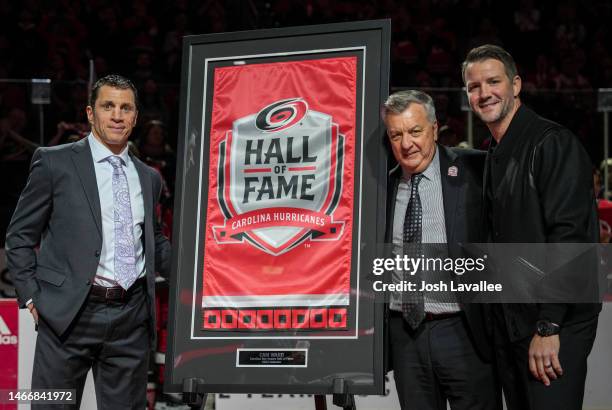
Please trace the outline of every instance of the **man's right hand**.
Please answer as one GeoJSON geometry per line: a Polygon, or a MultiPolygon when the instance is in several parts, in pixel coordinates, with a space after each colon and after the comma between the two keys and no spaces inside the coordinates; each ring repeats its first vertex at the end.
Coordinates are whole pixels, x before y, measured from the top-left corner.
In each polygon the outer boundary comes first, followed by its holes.
{"type": "Polygon", "coordinates": [[[28,304],[27,307],[32,315],[36,324],[38,324],[38,314],[37,310],[34,306],[33,302],[32,302],[28,304]]]}

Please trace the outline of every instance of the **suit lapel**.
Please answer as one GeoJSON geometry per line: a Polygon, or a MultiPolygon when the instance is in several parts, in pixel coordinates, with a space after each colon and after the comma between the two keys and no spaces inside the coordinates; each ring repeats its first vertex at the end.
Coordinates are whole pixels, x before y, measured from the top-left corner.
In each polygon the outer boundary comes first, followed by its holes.
{"type": "MultiPolygon", "coordinates": [[[[132,155],[130,155],[138,174],[142,191],[145,215],[144,216],[144,239],[148,233],[152,232],[152,225],[150,226],[153,220],[152,197],[152,191],[151,180],[144,164],[137,158],[132,155]]],[[[146,246],[146,239],[145,242],[146,246]]]]}
{"type": "Polygon", "coordinates": [[[90,206],[91,212],[100,236],[102,237],[101,209],[97,183],[96,178],[93,160],[90,147],[86,138],[85,138],[73,144],[73,151],[72,160],[76,170],[76,174],[79,178],[90,206]]]}
{"type": "Polygon", "coordinates": [[[440,172],[443,197],[446,233],[447,239],[447,243],[453,243],[453,237],[456,212],[457,202],[462,184],[460,182],[462,175],[462,171],[456,164],[457,155],[451,150],[444,146],[438,145],[439,152],[440,172]],[[455,167],[456,175],[452,172],[451,167],[455,167]]]}
{"type": "Polygon", "coordinates": [[[388,174],[387,192],[386,221],[385,243],[392,243],[393,239],[393,229],[396,199],[399,182],[402,171],[400,166],[396,165],[388,174]]]}
{"type": "Polygon", "coordinates": [[[483,225],[481,232],[483,240],[487,240],[489,233],[489,229],[488,225],[489,217],[488,218],[489,210],[489,202],[487,197],[488,181],[491,177],[490,172],[490,163],[492,154],[492,150],[491,146],[489,146],[485,160],[484,170],[483,175],[482,190],[481,201],[482,199],[481,214],[481,221],[483,221],[483,225]]]}

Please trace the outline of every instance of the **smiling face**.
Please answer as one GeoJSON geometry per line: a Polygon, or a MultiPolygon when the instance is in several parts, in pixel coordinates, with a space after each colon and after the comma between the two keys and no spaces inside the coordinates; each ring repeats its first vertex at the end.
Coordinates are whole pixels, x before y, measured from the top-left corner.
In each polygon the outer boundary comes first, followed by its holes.
{"type": "Polygon", "coordinates": [[[87,106],[87,116],[92,129],[92,133],[95,138],[111,150],[114,154],[118,154],[124,149],[127,144],[128,139],[136,123],[137,117],[137,111],[134,94],[131,89],[120,89],[105,85],[99,89],[95,103],[95,107],[87,106]]]}
{"type": "Polygon", "coordinates": [[[422,173],[431,162],[435,154],[438,128],[436,121],[430,122],[427,117],[427,113],[423,105],[416,103],[411,103],[404,111],[399,114],[390,113],[386,115],[385,122],[387,129],[387,133],[394,156],[406,174],[422,173]]]}
{"type": "Polygon", "coordinates": [[[468,99],[471,107],[474,112],[488,127],[496,139],[500,139],[508,126],[514,114],[520,105],[519,95],[521,87],[521,79],[517,74],[513,79],[509,78],[502,62],[495,59],[487,59],[470,63],[465,68],[465,80],[468,99]]]}

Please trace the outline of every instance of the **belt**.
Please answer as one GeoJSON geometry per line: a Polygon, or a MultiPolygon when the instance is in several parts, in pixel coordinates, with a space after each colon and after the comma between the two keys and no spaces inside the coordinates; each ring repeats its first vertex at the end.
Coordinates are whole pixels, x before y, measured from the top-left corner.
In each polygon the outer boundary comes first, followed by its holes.
{"type": "Polygon", "coordinates": [[[96,301],[113,302],[122,302],[127,301],[134,292],[146,286],[146,277],[143,277],[136,280],[132,286],[127,291],[120,286],[108,287],[93,284],[89,296],[96,301]]]}
{"type": "MultiPolygon", "coordinates": [[[[432,313],[426,312],[423,320],[424,322],[431,321],[460,317],[462,313],[460,312],[438,313],[432,313]]],[[[391,310],[391,316],[398,317],[403,317],[403,313],[401,311],[391,310]]]]}
{"type": "Polygon", "coordinates": [[[424,321],[432,321],[445,319],[457,317],[461,316],[461,312],[438,313],[435,313],[437,314],[427,312],[426,311],[424,321]]]}

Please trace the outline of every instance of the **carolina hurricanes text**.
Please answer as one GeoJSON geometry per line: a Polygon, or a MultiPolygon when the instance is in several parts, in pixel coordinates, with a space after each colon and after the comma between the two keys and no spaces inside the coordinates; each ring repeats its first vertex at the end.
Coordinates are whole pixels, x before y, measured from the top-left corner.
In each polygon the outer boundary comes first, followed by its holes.
{"type": "Polygon", "coordinates": [[[280,221],[287,222],[299,222],[318,225],[319,226],[325,226],[325,220],[323,218],[302,213],[286,212],[276,212],[272,213],[264,213],[257,215],[239,219],[231,223],[233,230],[254,224],[274,221],[276,222],[280,221]]]}

